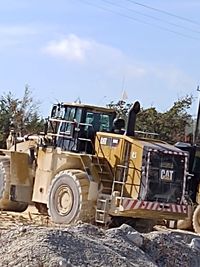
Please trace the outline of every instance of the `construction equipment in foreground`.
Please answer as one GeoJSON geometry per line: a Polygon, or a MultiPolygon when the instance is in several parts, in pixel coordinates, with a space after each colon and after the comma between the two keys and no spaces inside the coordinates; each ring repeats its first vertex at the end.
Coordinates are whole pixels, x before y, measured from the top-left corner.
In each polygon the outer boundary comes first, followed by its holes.
{"type": "Polygon", "coordinates": [[[130,109],[126,130],[124,120],[116,118],[116,114],[114,110],[106,108],[75,103],[71,104],[58,104],[54,105],[43,134],[34,138],[30,136],[26,141],[15,144],[8,150],[0,150],[0,210],[23,211],[29,204],[34,203],[39,212],[49,214],[53,222],[69,224],[80,220],[84,222],[94,222],[104,224],[118,225],[122,223],[128,223],[135,227],[136,224],[150,226],[161,220],[178,220],[188,218],[188,204],[185,198],[186,183],[187,177],[188,153],[173,146],[158,140],[140,136],[134,131],[137,114],[141,108],[138,101],[130,109]]]}

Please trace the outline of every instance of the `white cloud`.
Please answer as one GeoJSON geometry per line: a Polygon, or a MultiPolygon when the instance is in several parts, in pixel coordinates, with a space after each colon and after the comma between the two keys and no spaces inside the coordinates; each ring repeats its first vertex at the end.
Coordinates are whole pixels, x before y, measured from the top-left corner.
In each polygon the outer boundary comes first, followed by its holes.
{"type": "Polygon", "coordinates": [[[114,78],[120,80],[124,77],[132,84],[139,83],[144,83],[144,80],[149,81],[155,80],[159,83],[164,83],[167,87],[172,89],[181,87],[183,88],[187,87],[192,83],[192,79],[179,69],[173,66],[165,65],[167,64],[159,65],[153,64],[146,62],[137,62],[133,57],[127,55],[117,48],[97,42],[92,39],[81,38],[74,34],[70,34],[58,40],[50,41],[42,50],[48,55],[63,59],[63,60],[78,63],[84,63],[84,65],[89,71],[94,70],[99,73],[103,73],[112,79],[114,78]]]}
{"type": "Polygon", "coordinates": [[[82,61],[86,59],[86,55],[91,48],[92,48],[92,44],[89,40],[82,39],[77,36],[73,34],[71,34],[65,38],[58,41],[53,41],[49,42],[47,46],[44,49],[45,52],[53,56],[60,57],[62,57],[68,60],[82,61]]]}
{"type": "Polygon", "coordinates": [[[110,61],[120,57],[122,55],[121,51],[110,46],[102,44],[90,39],[87,39],[81,38],[74,34],[69,34],[69,35],[59,40],[54,40],[49,42],[43,49],[44,52],[52,56],[63,58],[66,60],[82,62],[84,61],[87,62],[96,61],[96,63],[99,63],[106,60],[110,61]]]}
{"type": "Polygon", "coordinates": [[[108,73],[112,75],[123,75],[124,72],[128,76],[143,76],[145,73],[145,69],[141,66],[130,61],[128,57],[119,49],[115,48],[111,46],[96,42],[95,40],[89,39],[81,38],[74,34],[69,34],[69,35],[59,40],[54,40],[49,42],[42,50],[47,54],[54,57],[61,58],[67,61],[74,61],[77,63],[84,63],[90,68],[102,69],[108,73]]]}

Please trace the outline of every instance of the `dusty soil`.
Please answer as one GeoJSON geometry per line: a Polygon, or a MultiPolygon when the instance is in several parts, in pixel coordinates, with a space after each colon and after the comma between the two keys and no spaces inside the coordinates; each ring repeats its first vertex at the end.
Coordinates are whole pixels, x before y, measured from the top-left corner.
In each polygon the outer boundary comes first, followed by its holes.
{"type": "Polygon", "coordinates": [[[53,225],[50,221],[48,217],[49,216],[45,216],[38,213],[37,209],[33,206],[29,206],[27,210],[21,213],[17,212],[12,212],[0,211],[0,230],[5,229],[12,226],[27,225],[33,225],[48,226],[53,225]]]}

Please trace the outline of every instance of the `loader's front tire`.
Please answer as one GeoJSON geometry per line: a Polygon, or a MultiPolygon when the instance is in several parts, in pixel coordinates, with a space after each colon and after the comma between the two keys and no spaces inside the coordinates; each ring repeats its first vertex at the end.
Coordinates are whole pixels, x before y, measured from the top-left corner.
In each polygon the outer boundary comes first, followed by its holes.
{"type": "Polygon", "coordinates": [[[53,222],[62,224],[63,223],[68,224],[78,222],[76,221],[91,222],[94,218],[94,202],[88,201],[89,181],[86,174],[82,171],[78,170],[71,170],[69,171],[63,171],[57,174],[52,181],[51,185],[49,189],[47,205],[49,214],[53,222]]]}
{"type": "Polygon", "coordinates": [[[198,205],[193,214],[193,220],[192,218],[193,227],[196,233],[200,233],[200,205],[198,205]]]}

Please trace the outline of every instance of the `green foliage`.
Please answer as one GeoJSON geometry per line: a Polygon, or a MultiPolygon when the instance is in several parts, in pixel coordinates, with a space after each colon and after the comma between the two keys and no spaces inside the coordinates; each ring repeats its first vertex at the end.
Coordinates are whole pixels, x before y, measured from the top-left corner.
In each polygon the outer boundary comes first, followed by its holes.
{"type": "Polygon", "coordinates": [[[160,131],[159,131],[161,139],[164,140],[173,142],[180,141],[184,141],[185,137],[185,133],[186,125],[187,127],[190,123],[192,119],[192,117],[187,111],[190,107],[192,103],[193,98],[190,96],[186,96],[186,97],[179,100],[175,102],[173,106],[166,112],[162,114],[160,122],[160,131]]]}
{"type": "Polygon", "coordinates": [[[157,111],[155,107],[145,109],[141,108],[141,110],[137,117],[136,130],[145,132],[158,133],[159,131],[159,127],[158,122],[160,118],[161,114],[158,112],[157,111]]]}
{"type": "Polygon", "coordinates": [[[115,101],[113,101],[105,106],[109,107],[107,108],[115,109],[117,114],[117,118],[118,117],[125,119],[125,121],[127,120],[128,112],[132,104],[126,103],[125,101],[121,100],[116,103],[113,102],[115,101]]]}
{"type": "MultiPolygon", "coordinates": [[[[188,110],[191,106],[194,97],[188,95],[183,98],[176,101],[170,109],[165,112],[158,112],[155,107],[151,107],[146,109],[142,108],[138,115],[137,114],[136,130],[146,132],[155,133],[159,134],[159,138],[170,143],[174,143],[178,141],[185,141],[185,131],[186,127],[191,123],[192,119],[191,115],[188,112],[188,110]]],[[[125,101],[120,101],[115,104],[112,101],[108,106],[115,109],[117,112],[118,116],[127,119],[128,111],[132,105],[124,102],[125,101]]]]}
{"type": "Polygon", "coordinates": [[[0,147],[5,147],[7,137],[12,127],[16,132],[17,136],[23,136],[27,134],[36,133],[42,130],[43,122],[39,116],[38,111],[39,103],[34,101],[30,91],[29,86],[26,86],[22,99],[15,98],[13,94],[10,92],[1,96],[0,99],[0,147]]]}

